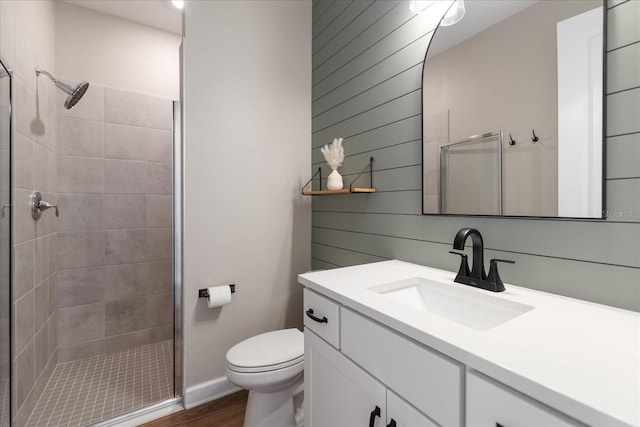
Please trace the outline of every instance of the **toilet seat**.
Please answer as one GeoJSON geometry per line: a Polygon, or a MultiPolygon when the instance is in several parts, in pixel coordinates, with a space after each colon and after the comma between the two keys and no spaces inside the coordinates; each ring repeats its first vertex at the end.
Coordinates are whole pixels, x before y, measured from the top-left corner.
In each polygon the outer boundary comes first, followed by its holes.
{"type": "Polygon", "coordinates": [[[278,370],[303,363],[304,357],[304,334],[295,328],[264,333],[250,338],[235,345],[226,353],[227,369],[242,373],[258,373],[278,370]]]}
{"type": "Polygon", "coordinates": [[[265,366],[251,367],[238,366],[231,363],[227,361],[227,367],[231,370],[236,372],[245,373],[252,373],[267,372],[281,369],[289,367],[304,362],[304,355],[297,358],[286,362],[278,364],[265,366]]]}
{"type": "Polygon", "coordinates": [[[226,368],[226,375],[230,382],[238,386],[252,391],[264,393],[279,391],[284,389],[299,381],[303,377],[304,362],[284,368],[275,370],[258,372],[240,372],[232,370],[228,365],[226,368]]]}

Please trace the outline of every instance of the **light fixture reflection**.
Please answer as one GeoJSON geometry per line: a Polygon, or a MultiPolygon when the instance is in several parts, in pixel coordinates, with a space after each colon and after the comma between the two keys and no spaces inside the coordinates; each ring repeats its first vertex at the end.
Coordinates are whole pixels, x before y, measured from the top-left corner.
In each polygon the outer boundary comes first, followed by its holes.
{"type": "Polygon", "coordinates": [[[411,0],[409,3],[409,7],[412,12],[416,14],[419,14],[423,12],[430,6],[434,3],[435,3],[435,0],[411,0]]]}
{"type": "Polygon", "coordinates": [[[184,5],[184,0],[171,0],[172,4],[177,8],[181,10],[183,9],[184,5]]]}
{"type": "Polygon", "coordinates": [[[464,17],[465,13],[465,6],[463,0],[456,0],[447,12],[441,21],[441,26],[448,26],[453,25],[457,23],[464,17]]]}
{"type": "MultiPolygon", "coordinates": [[[[437,14],[442,12],[442,7],[446,8],[448,4],[452,0],[409,0],[409,9],[416,14],[421,14],[423,13],[432,6],[437,3],[439,7],[433,7],[433,13],[437,14]]],[[[442,19],[441,24],[443,26],[449,26],[457,23],[465,16],[465,6],[463,0],[454,0],[449,9],[442,19]]]]}

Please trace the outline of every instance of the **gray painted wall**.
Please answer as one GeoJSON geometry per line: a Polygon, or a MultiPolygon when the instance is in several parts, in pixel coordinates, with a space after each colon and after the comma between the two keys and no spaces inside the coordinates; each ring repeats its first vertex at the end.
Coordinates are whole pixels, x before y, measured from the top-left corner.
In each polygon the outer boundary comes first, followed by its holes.
{"type": "Polygon", "coordinates": [[[185,4],[185,36],[183,48],[184,151],[184,330],[185,406],[189,408],[229,393],[233,389],[225,375],[225,353],[234,345],[254,335],[282,328],[302,327],[302,287],[297,284],[297,274],[310,269],[310,249],[311,201],[300,196],[298,190],[305,183],[310,155],[311,41],[311,1],[228,1],[192,1],[185,4]],[[237,290],[230,304],[210,310],[204,299],[197,298],[199,288],[235,282],[237,290]]]}
{"type": "Polygon", "coordinates": [[[478,228],[484,235],[486,258],[504,258],[516,260],[515,266],[504,265],[500,273],[506,282],[563,295],[640,311],[640,253],[637,247],[640,233],[640,0],[608,1],[607,67],[607,97],[606,182],[608,218],[603,221],[421,216],[421,65],[432,30],[409,11],[407,1],[337,1],[319,0],[313,6],[312,171],[323,166],[323,177],[329,173],[318,148],[337,137],[343,137],[347,156],[341,170],[348,184],[365,165],[370,155],[375,157],[373,181],[378,192],[370,195],[357,194],[313,197],[312,268],[319,269],[395,259],[456,271],[460,260],[449,253],[456,230],[468,226],[478,228]]]}

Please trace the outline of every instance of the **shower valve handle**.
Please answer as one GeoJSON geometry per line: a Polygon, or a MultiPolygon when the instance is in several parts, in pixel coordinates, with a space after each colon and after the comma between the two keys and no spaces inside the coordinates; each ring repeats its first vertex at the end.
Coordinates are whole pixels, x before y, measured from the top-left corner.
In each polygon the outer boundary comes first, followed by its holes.
{"type": "Polygon", "coordinates": [[[56,217],[59,217],[59,210],[57,205],[49,203],[43,200],[41,194],[38,192],[34,192],[31,196],[31,208],[32,216],[34,220],[38,220],[41,216],[43,211],[48,210],[46,209],[54,208],[56,217]]]}
{"type": "Polygon", "coordinates": [[[58,217],[59,217],[59,210],[57,205],[48,203],[49,202],[44,201],[40,201],[39,205],[38,207],[41,212],[50,208],[55,208],[55,216],[58,217]]]}

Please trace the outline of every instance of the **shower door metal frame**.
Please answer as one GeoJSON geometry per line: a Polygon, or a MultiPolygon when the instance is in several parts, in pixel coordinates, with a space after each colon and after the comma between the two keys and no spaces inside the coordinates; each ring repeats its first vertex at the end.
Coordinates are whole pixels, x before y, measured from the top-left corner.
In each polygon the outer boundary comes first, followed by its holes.
{"type": "Polygon", "coordinates": [[[184,208],[183,173],[184,167],[183,150],[182,101],[173,101],[173,108],[173,205],[173,272],[174,314],[174,397],[182,398],[184,385],[183,340],[183,285],[182,281],[183,275],[183,227],[184,223],[183,216],[184,208]]]}
{"type": "Polygon", "coordinates": [[[7,344],[9,356],[9,374],[8,376],[9,410],[8,419],[11,426],[13,423],[13,416],[15,408],[13,406],[12,392],[14,379],[13,376],[13,348],[12,344],[13,332],[13,269],[11,261],[13,257],[13,243],[12,228],[13,216],[12,212],[13,200],[13,100],[13,70],[7,66],[3,58],[0,56],[0,71],[4,70],[7,74],[9,81],[9,142],[8,146],[9,156],[8,178],[9,202],[8,208],[5,214],[5,206],[1,204],[0,209],[3,216],[8,215],[7,223],[9,224],[8,239],[9,255],[9,262],[7,263],[8,275],[8,318],[9,340],[7,344]]]}

